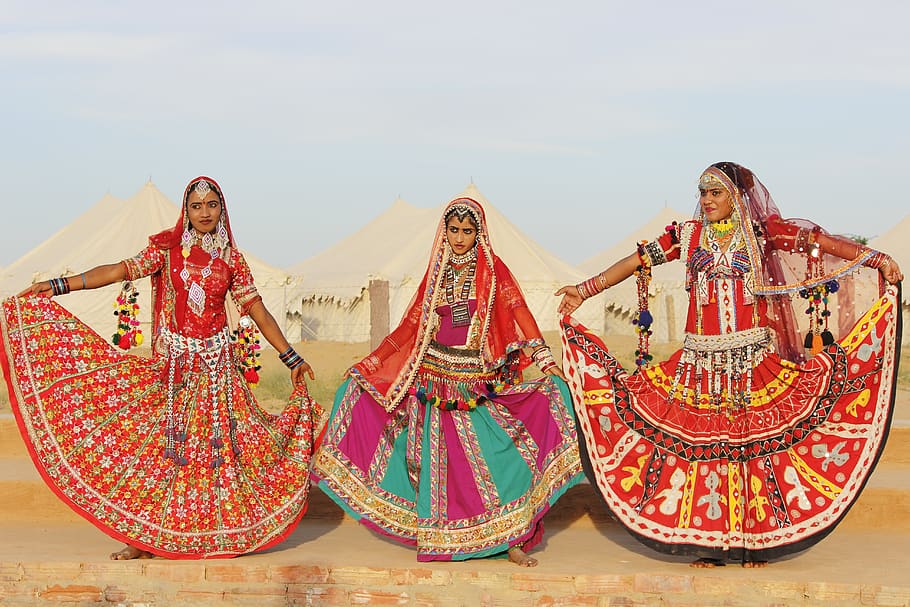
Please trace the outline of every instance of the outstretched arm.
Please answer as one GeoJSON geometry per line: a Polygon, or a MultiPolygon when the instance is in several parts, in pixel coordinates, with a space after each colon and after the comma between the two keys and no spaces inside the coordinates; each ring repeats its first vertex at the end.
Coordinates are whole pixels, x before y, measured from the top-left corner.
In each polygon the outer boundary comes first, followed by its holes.
{"type": "Polygon", "coordinates": [[[888,255],[871,249],[850,239],[826,234],[817,229],[801,227],[791,221],[783,219],[773,214],[767,221],[768,236],[775,247],[788,251],[803,251],[810,252],[814,246],[828,254],[847,260],[853,260],[872,253],[863,263],[864,266],[879,270],[886,282],[893,284],[903,280],[903,275],[897,262],[888,255]]]}
{"type": "MultiPolygon", "coordinates": [[[[823,252],[848,260],[857,258],[868,250],[865,246],[842,238],[832,237],[826,234],[818,233],[816,237],[816,241],[823,252]]],[[[890,284],[894,284],[903,280],[903,275],[898,263],[887,254],[877,252],[863,264],[880,271],[884,280],[890,284]]]]}
{"type": "Polygon", "coordinates": [[[291,368],[291,376],[292,382],[295,386],[306,380],[304,374],[308,375],[311,380],[315,379],[314,371],[308,363],[296,355],[274,318],[260,300],[252,304],[248,311],[249,316],[253,319],[265,339],[275,348],[277,352],[282,353],[282,361],[285,362],[284,358],[288,358],[286,365],[290,366],[298,359],[302,362],[291,368]],[[298,358],[291,358],[289,352],[294,354],[298,358]]]}
{"type": "Polygon", "coordinates": [[[637,251],[615,263],[599,274],[577,285],[565,285],[556,292],[555,296],[563,296],[558,308],[560,314],[570,314],[578,308],[584,300],[597,294],[623,281],[633,274],[641,262],[637,251]]]}
{"type": "Polygon", "coordinates": [[[48,297],[73,291],[103,287],[127,279],[126,266],[121,262],[98,266],[78,275],[44,281],[33,284],[20,292],[18,296],[36,295],[48,297]],[[58,281],[58,285],[63,285],[64,290],[55,292],[51,280],[58,281]]]}

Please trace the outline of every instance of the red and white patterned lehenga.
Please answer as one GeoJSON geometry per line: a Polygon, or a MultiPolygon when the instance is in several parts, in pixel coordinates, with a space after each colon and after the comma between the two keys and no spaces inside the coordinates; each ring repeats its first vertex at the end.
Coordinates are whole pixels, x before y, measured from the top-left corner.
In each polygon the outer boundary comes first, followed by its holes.
{"type": "Polygon", "coordinates": [[[225,299],[228,292],[243,313],[260,300],[243,255],[234,247],[225,207],[221,208],[230,244],[216,257],[195,243],[184,260],[179,239],[186,223],[183,212],[176,228],[153,236],[148,247],[125,263],[129,280],[151,275],[154,289],[153,358],[124,354],[55,302],[43,296],[5,299],[0,324],[0,353],[15,417],[34,463],[51,489],[67,504],[113,538],[169,559],[229,557],[270,547],[286,538],[306,510],[309,482],[308,468],[314,444],[314,429],[324,415],[302,385],[279,415],[262,411],[240,371],[226,316],[225,299]],[[188,301],[191,288],[196,302],[188,301]]]}
{"type": "Polygon", "coordinates": [[[828,260],[830,271],[811,280],[788,282],[785,268],[805,261],[804,242],[812,231],[803,220],[781,220],[759,180],[741,179],[742,167],[727,165],[727,173],[711,167],[736,195],[735,209],[742,227],[727,250],[717,246],[701,220],[672,226],[662,237],[640,249],[642,263],[651,264],[685,258],[690,301],[684,346],[666,361],[627,373],[599,338],[568,316],[563,323],[564,355],[590,478],[612,513],[638,540],[661,552],[724,560],[761,561],[808,548],[831,532],[857,498],[884,448],[892,412],[901,331],[899,288],[891,285],[840,339],[806,361],[796,347],[789,293],[811,290],[858,270],[869,253],[852,260],[828,260]]]}

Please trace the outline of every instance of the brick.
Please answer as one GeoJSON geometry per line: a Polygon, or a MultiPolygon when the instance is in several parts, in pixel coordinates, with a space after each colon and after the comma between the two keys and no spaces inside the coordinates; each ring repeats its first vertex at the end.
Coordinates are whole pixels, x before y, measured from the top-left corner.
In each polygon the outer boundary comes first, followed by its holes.
{"type": "Polygon", "coordinates": [[[454,589],[450,592],[446,592],[442,590],[437,590],[436,593],[415,593],[412,604],[415,607],[474,607],[479,603],[479,599],[475,596],[466,597],[463,591],[454,589]]]}
{"type": "Polygon", "coordinates": [[[604,575],[579,575],[574,577],[575,588],[577,593],[581,594],[608,595],[612,595],[622,593],[633,593],[634,580],[632,575],[624,575],[606,574],[604,575]]]}
{"type": "Polygon", "coordinates": [[[65,603],[101,603],[104,599],[104,595],[102,589],[96,586],[80,585],[69,585],[65,586],[57,585],[53,585],[37,593],[38,597],[43,600],[65,603]]]}
{"type": "Polygon", "coordinates": [[[125,589],[115,586],[106,586],[103,591],[104,601],[112,603],[126,603],[130,597],[130,593],[125,589]]]}
{"type": "Polygon", "coordinates": [[[807,593],[806,582],[788,581],[766,581],[752,580],[747,582],[740,582],[731,587],[731,592],[742,594],[748,596],[760,596],[777,599],[785,599],[795,601],[800,601],[805,600],[807,593]]]}
{"type": "Polygon", "coordinates": [[[59,583],[66,581],[74,581],[81,574],[81,567],[80,563],[65,562],[61,563],[40,563],[22,563],[23,580],[40,580],[59,583]]]}
{"type": "Polygon", "coordinates": [[[287,605],[294,607],[347,607],[351,604],[349,600],[348,593],[345,589],[335,586],[314,586],[303,584],[292,584],[288,586],[287,595],[287,605]]]}
{"type": "Polygon", "coordinates": [[[141,560],[132,560],[128,561],[90,562],[82,563],[78,579],[84,582],[90,581],[94,582],[105,581],[109,582],[122,580],[125,577],[141,577],[145,575],[145,567],[146,563],[141,560]]]}
{"type": "Polygon", "coordinates": [[[573,593],[575,589],[573,576],[569,575],[550,575],[543,573],[513,573],[511,576],[511,582],[510,587],[514,590],[529,592],[537,592],[546,591],[555,593],[566,594],[573,593]]]}
{"type": "Polygon", "coordinates": [[[879,586],[881,587],[874,588],[874,592],[863,592],[864,600],[863,605],[869,604],[878,607],[905,607],[910,604],[910,588],[906,587],[879,586]],[[870,597],[873,601],[870,603],[865,602],[865,597],[871,594],[875,596],[870,597]]]}
{"type": "Polygon", "coordinates": [[[0,565],[0,581],[18,581],[23,579],[23,570],[20,564],[15,562],[2,562],[0,565]]]}
{"type": "Polygon", "coordinates": [[[365,590],[354,590],[349,593],[349,598],[351,605],[410,605],[410,596],[406,593],[400,593],[365,590]]]}
{"type": "Polygon", "coordinates": [[[269,568],[270,580],[277,583],[314,583],[323,584],[328,582],[329,576],[329,571],[328,567],[303,565],[291,565],[287,566],[273,566],[269,568]]]}
{"type": "Polygon", "coordinates": [[[458,584],[465,583],[482,588],[489,589],[496,589],[507,588],[510,583],[510,575],[505,573],[497,573],[482,571],[472,571],[462,572],[460,571],[453,574],[453,583],[458,584]]]}
{"type": "Polygon", "coordinates": [[[488,591],[482,592],[480,603],[480,607],[534,607],[534,600],[532,594],[516,591],[504,590],[495,593],[488,591]]]}
{"type": "Polygon", "coordinates": [[[390,574],[393,585],[429,585],[440,586],[452,584],[453,578],[451,571],[436,570],[425,568],[408,568],[404,569],[391,569],[390,574]]]}
{"type": "Polygon", "coordinates": [[[333,567],[329,573],[329,582],[337,585],[366,586],[374,587],[377,586],[390,585],[392,581],[390,570],[383,568],[359,567],[333,567]]]}
{"type": "Polygon", "coordinates": [[[598,596],[594,595],[569,595],[558,597],[553,597],[548,595],[544,595],[537,598],[536,607],[598,607],[600,600],[598,596]]]}
{"type": "Polygon", "coordinates": [[[221,563],[217,564],[208,564],[205,568],[205,580],[216,582],[239,583],[260,583],[269,581],[269,571],[268,566],[260,565],[241,565],[233,563],[221,563]]]}
{"type": "Polygon", "coordinates": [[[223,593],[224,601],[230,605],[258,607],[265,605],[284,605],[287,594],[285,587],[265,586],[261,586],[257,588],[252,588],[234,589],[223,593]]]}
{"type": "Polygon", "coordinates": [[[34,587],[20,582],[8,582],[0,581],[0,605],[5,605],[10,601],[7,599],[14,599],[18,597],[26,598],[30,599],[29,604],[33,603],[36,597],[36,593],[34,587]]]}
{"type": "Polygon", "coordinates": [[[161,580],[181,583],[196,582],[202,582],[205,578],[205,565],[198,563],[192,563],[169,561],[165,560],[159,561],[154,560],[149,562],[145,565],[145,573],[146,577],[152,580],[161,580]]]}
{"type": "Polygon", "coordinates": [[[217,591],[177,590],[175,603],[183,605],[195,605],[218,604],[222,603],[224,599],[224,593],[217,591]]]}
{"type": "Polygon", "coordinates": [[[652,574],[648,574],[635,574],[633,580],[633,589],[635,592],[656,594],[675,593],[689,593],[693,592],[693,575],[672,575],[652,574]]]}
{"type": "Polygon", "coordinates": [[[827,602],[830,601],[851,601],[855,603],[860,603],[860,593],[861,587],[855,584],[820,582],[809,582],[806,586],[806,596],[809,601],[827,602]]]}
{"type": "Polygon", "coordinates": [[[601,607],[637,607],[644,603],[638,603],[634,600],[626,596],[611,596],[609,597],[605,597],[607,602],[601,601],[602,605],[601,607]]]}

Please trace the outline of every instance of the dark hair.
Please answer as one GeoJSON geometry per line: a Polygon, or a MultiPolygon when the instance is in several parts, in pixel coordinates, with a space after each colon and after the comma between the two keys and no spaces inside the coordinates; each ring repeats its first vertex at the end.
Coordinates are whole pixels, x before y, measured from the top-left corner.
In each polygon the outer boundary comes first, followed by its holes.
{"type": "Polygon", "coordinates": [[[711,167],[719,170],[725,174],[737,187],[740,191],[744,191],[753,187],[754,183],[754,178],[751,170],[745,167],[729,161],[725,161],[712,164],[711,167]]]}
{"type": "Polygon", "coordinates": [[[479,230],[480,224],[477,217],[470,210],[463,213],[459,213],[459,209],[456,207],[451,207],[446,213],[444,217],[444,225],[448,226],[449,221],[454,215],[459,221],[463,221],[465,217],[469,218],[475,230],[479,230]]]}

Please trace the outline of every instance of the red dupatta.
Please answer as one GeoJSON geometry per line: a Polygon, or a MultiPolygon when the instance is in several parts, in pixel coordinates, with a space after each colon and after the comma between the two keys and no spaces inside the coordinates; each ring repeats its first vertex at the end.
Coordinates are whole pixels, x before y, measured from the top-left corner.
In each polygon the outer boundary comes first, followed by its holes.
{"type": "Polygon", "coordinates": [[[367,357],[350,369],[349,373],[386,411],[392,411],[404,398],[413,382],[427,349],[435,334],[437,319],[435,309],[444,302],[444,271],[452,253],[446,237],[446,217],[453,208],[470,214],[477,226],[477,260],[475,274],[477,309],[475,314],[479,329],[479,353],[483,367],[489,371],[513,362],[519,371],[530,365],[530,359],[520,350],[525,347],[545,345],[540,331],[528,308],[518,283],[505,265],[494,253],[490,244],[484,211],[478,202],[469,198],[456,198],[446,206],[438,225],[427,269],[414,297],[397,328],[367,357]]]}
{"type": "MultiPolygon", "coordinates": [[[[804,219],[781,219],[780,212],[768,190],[750,169],[732,162],[718,162],[709,167],[702,173],[717,178],[732,196],[735,212],[738,216],[747,254],[754,274],[753,292],[768,299],[768,319],[777,336],[778,353],[789,360],[798,362],[805,359],[797,321],[793,309],[792,298],[801,291],[837,279],[841,279],[862,268],[862,264],[875,252],[865,249],[854,259],[843,259],[826,254],[822,255],[826,271],[815,277],[807,277],[807,252],[795,246],[778,246],[778,232],[789,227],[794,231],[800,228],[825,234],[829,239],[850,242],[847,238],[830,234],[814,223],[804,219]]],[[[853,308],[855,304],[852,299],[845,297],[838,302],[841,308],[853,308]]],[[[699,204],[695,216],[703,223],[707,222],[699,204]]]]}
{"type": "MultiPolygon", "coordinates": [[[[190,181],[185,190],[182,201],[180,214],[175,226],[148,237],[151,243],[169,254],[172,250],[181,246],[183,235],[186,231],[192,229],[186,212],[188,196],[198,183],[205,181],[217,194],[221,202],[221,216],[218,224],[223,223],[227,236],[227,246],[220,257],[227,262],[230,247],[236,246],[230,223],[224,195],[218,183],[212,178],[205,176],[198,176],[190,181]]],[[[167,271],[161,271],[151,275],[153,309],[152,322],[152,336],[158,337],[159,327],[170,325],[169,320],[174,318],[174,304],[176,300],[176,289],[167,271]]],[[[153,339],[152,347],[157,349],[157,339],[153,339]]],[[[165,265],[166,269],[170,262],[165,265]]]]}

